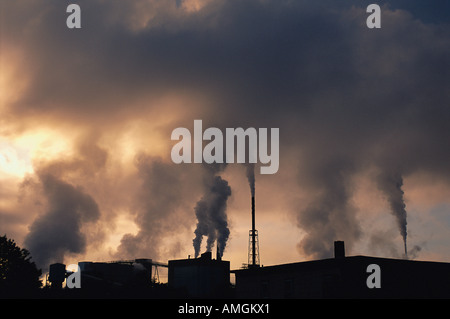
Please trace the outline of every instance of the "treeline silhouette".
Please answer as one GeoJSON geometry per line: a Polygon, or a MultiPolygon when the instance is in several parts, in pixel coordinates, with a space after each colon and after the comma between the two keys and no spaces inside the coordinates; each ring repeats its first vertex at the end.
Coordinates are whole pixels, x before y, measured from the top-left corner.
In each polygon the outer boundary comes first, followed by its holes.
{"type": "Polygon", "coordinates": [[[40,281],[41,271],[32,260],[30,253],[28,250],[21,248],[15,243],[13,239],[8,239],[6,235],[0,237],[0,298],[32,297],[37,295],[41,292],[42,282],[40,281]]]}
{"type": "Polygon", "coordinates": [[[37,268],[36,264],[32,260],[32,256],[28,250],[18,246],[13,239],[9,239],[6,235],[0,236],[0,299],[40,299],[55,298],[59,299],[82,298],[146,298],[177,298],[186,296],[182,291],[177,291],[170,289],[167,284],[153,281],[149,278],[138,278],[124,285],[119,286],[106,282],[95,282],[95,285],[89,285],[89,282],[83,282],[90,287],[85,289],[54,287],[46,280],[41,281],[42,270],[37,268]]]}

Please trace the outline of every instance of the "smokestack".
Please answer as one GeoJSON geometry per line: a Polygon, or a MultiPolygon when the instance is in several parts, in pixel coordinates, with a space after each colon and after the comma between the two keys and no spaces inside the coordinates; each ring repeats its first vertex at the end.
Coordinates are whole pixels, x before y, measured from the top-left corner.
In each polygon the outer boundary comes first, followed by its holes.
{"type": "Polygon", "coordinates": [[[335,241],[334,244],[334,249],[335,259],[338,259],[345,258],[345,250],[344,241],[335,241]]]}
{"type": "Polygon", "coordinates": [[[408,259],[407,247],[406,238],[404,240],[404,247],[405,255],[405,259],[408,259]]]}
{"type": "Polygon", "coordinates": [[[255,225],[255,185],[254,168],[254,164],[248,164],[246,170],[247,176],[249,183],[251,191],[252,219],[252,227],[249,233],[249,240],[248,261],[248,267],[259,267],[259,253],[258,234],[255,225]]]}
{"type": "Polygon", "coordinates": [[[252,265],[255,266],[256,266],[256,244],[255,233],[256,235],[255,226],[255,199],[253,195],[252,197],[252,265]]]}
{"type": "Polygon", "coordinates": [[[219,248],[219,241],[217,241],[216,254],[216,258],[219,262],[221,260],[221,256],[219,248]]]}

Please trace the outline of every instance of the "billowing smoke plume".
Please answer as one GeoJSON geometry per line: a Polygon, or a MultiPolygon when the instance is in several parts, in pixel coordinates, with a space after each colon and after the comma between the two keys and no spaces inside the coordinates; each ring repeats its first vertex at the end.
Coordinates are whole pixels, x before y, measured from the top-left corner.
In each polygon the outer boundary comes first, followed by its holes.
{"type": "Polygon", "coordinates": [[[311,162],[308,167],[310,171],[303,174],[303,182],[312,190],[309,201],[297,216],[298,226],[305,230],[305,235],[297,246],[300,252],[313,259],[329,258],[333,253],[333,242],[336,240],[344,240],[350,251],[354,242],[359,239],[362,233],[359,222],[356,217],[356,207],[352,204],[353,188],[351,182],[351,177],[353,173],[353,164],[345,160],[332,160],[325,158],[322,162],[312,157],[311,162]]]}
{"type": "Polygon", "coordinates": [[[86,248],[86,238],[82,231],[82,227],[83,223],[97,221],[100,215],[99,209],[94,199],[80,189],[57,178],[50,174],[46,174],[39,177],[43,188],[43,193],[48,204],[47,211],[36,219],[30,227],[29,232],[25,239],[25,247],[30,250],[34,260],[39,267],[46,268],[50,263],[57,262],[63,262],[64,256],[68,253],[83,253],[86,248]]]}
{"type": "Polygon", "coordinates": [[[184,167],[163,161],[161,158],[149,156],[143,152],[136,157],[136,166],[138,170],[138,187],[132,198],[133,200],[132,209],[135,215],[135,222],[138,227],[138,232],[134,234],[130,233],[124,234],[117,249],[116,258],[137,258],[134,256],[149,256],[155,259],[160,257],[161,240],[166,236],[170,236],[179,232],[183,224],[182,216],[179,215],[178,211],[185,211],[184,206],[184,198],[191,195],[185,192],[189,181],[195,183],[192,176],[188,175],[189,170],[184,167]]]}
{"type": "Polygon", "coordinates": [[[231,196],[231,189],[227,181],[216,175],[215,169],[210,169],[205,177],[204,181],[206,189],[205,193],[202,198],[198,201],[195,207],[195,211],[198,222],[195,232],[195,237],[193,240],[193,244],[196,258],[199,254],[203,236],[207,236],[206,251],[211,251],[216,239],[219,246],[218,251],[221,258],[224,252],[229,236],[230,232],[228,228],[228,224],[226,212],[228,196],[231,196]]]}
{"type": "Polygon", "coordinates": [[[403,183],[403,179],[401,175],[397,173],[393,173],[383,172],[378,177],[378,186],[385,195],[390,205],[391,213],[395,216],[399,229],[401,235],[403,239],[404,245],[404,249],[405,257],[407,257],[407,217],[406,206],[404,202],[404,193],[402,189],[403,183]]]}

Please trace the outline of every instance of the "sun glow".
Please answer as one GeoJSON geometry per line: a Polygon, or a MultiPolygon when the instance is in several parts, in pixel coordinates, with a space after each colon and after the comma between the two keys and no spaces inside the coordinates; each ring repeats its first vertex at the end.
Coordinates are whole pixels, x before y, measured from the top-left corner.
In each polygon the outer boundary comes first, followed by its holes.
{"type": "Polygon", "coordinates": [[[33,171],[29,154],[29,151],[16,146],[5,140],[0,140],[0,172],[6,175],[18,177],[21,177],[28,173],[32,173],[33,171]]]}
{"type": "Polygon", "coordinates": [[[37,160],[46,160],[63,155],[67,155],[71,153],[71,142],[58,133],[50,129],[42,129],[37,131],[27,132],[20,136],[16,137],[0,137],[0,172],[6,175],[20,178],[26,175],[34,172],[33,163],[37,160]]]}

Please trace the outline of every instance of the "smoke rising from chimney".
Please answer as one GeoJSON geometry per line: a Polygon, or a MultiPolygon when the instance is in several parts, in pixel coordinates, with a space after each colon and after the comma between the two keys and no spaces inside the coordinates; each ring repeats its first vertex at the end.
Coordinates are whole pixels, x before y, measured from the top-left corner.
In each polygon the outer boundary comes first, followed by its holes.
{"type": "Polygon", "coordinates": [[[188,187],[193,188],[191,183],[195,183],[193,176],[184,168],[165,161],[158,157],[154,157],[145,153],[139,153],[135,159],[135,163],[137,170],[136,180],[139,182],[132,198],[133,202],[131,207],[135,213],[135,222],[139,229],[137,233],[128,233],[123,235],[119,246],[117,247],[116,258],[134,258],[137,256],[150,256],[153,258],[159,258],[160,254],[161,240],[166,236],[173,236],[173,234],[179,232],[179,226],[183,224],[182,217],[177,213],[180,211],[185,211],[184,200],[187,197],[188,187]]]}
{"type": "Polygon", "coordinates": [[[214,165],[207,169],[207,174],[204,179],[204,183],[206,190],[202,198],[197,203],[194,209],[198,220],[193,243],[196,259],[199,255],[203,236],[207,236],[206,249],[207,253],[211,251],[216,239],[219,247],[218,254],[222,258],[229,236],[230,232],[228,228],[228,224],[226,212],[228,196],[231,196],[231,189],[227,181],[220,176],[216,175],[223,167],[223,165],[214,165]]]}
{"type": "Polygon", "coordinates": [[[251,192],[252,197],[256,196],[255,195],[255,181],[254,166],[256,166],[252,163],[248,163],[247,165],[246,163],[246,174],[249,184],[251,192]]]}
{"type": "Polygon", "coordinates": [[[402,189],[403,183],[403,179],[400,173],[396,173],[382,172],[378,177],[378,186],[385,195],[390,205],[391,212],[396,218],[397,224],[404,243],[404,250],[405,256],[407,259],[407,217],[406,206],[404,202],[404,192],[402,189]]]}
{"type": "Polygon", "coordinates": [[[350,158],[333,158],[322,154],[323,150],[310,149],[309,156],[309,162],[305,162],[304,167],[308,169],[302,173],[301,186],[312,192],[297,216],[298,226],[307,231],[297,246],[299,251],[312,259],[328,258],[333,255],[333,242],[338,238],[346,243],[347,250],[351,251],[353,244],[362,236],[362,230],[357,215],[357,207],[353,204],[354,188],[352,184],[352,177],[356,166],[350,158]]]}

